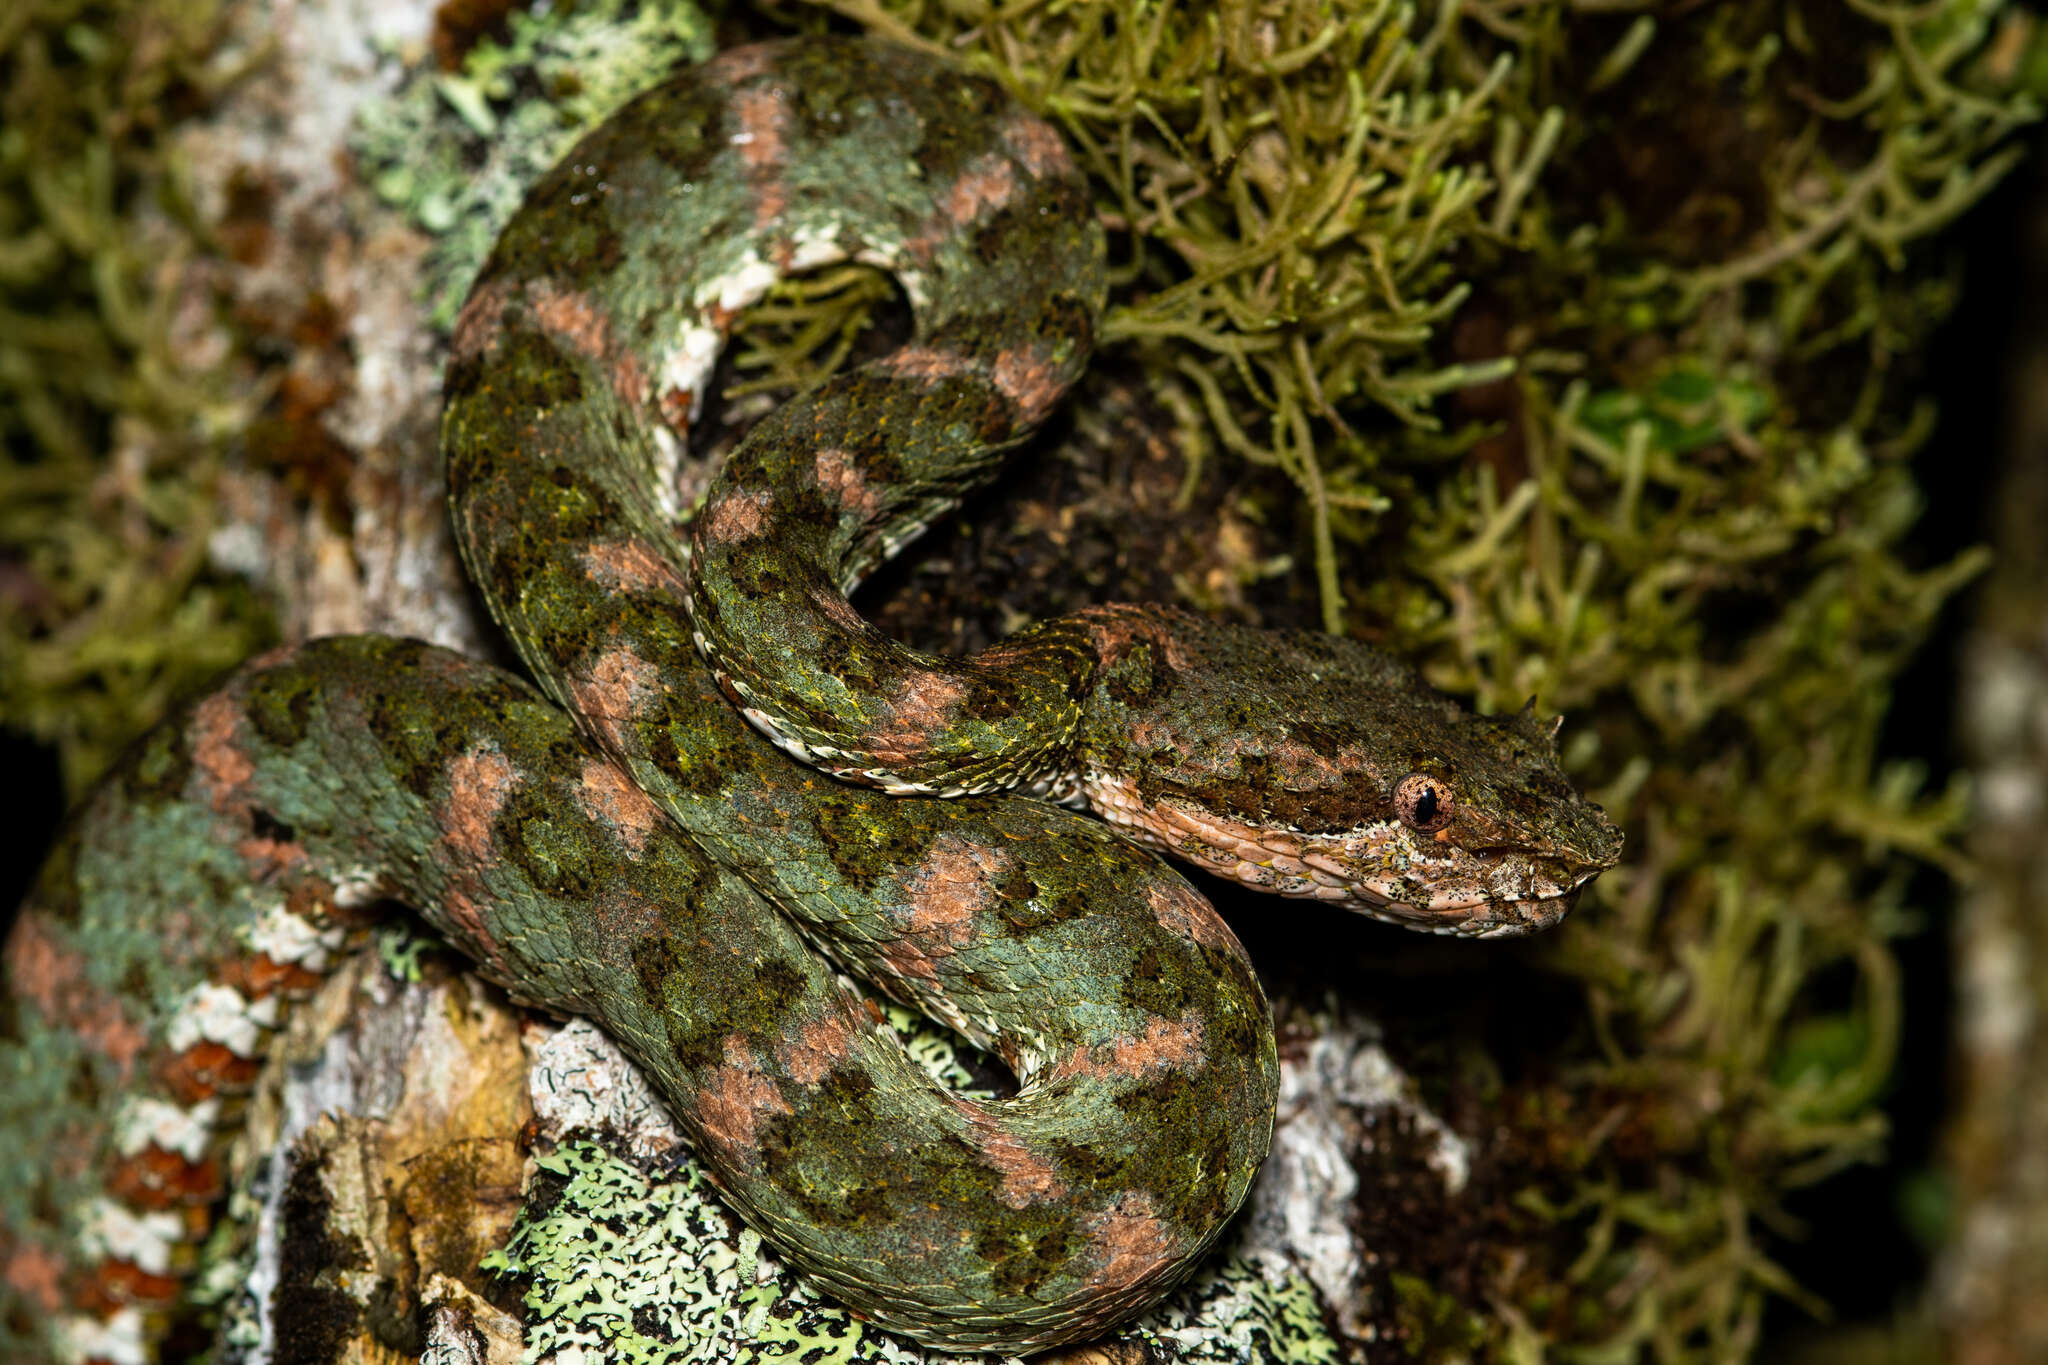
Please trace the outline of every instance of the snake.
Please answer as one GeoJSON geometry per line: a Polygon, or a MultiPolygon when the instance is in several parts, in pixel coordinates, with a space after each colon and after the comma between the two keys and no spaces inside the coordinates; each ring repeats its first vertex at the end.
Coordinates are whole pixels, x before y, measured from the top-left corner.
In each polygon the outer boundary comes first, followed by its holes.
{"type": "Polygon", "coordinates": [[[1105,304],[1104,236],[1062,138],[993,81],[906,48],[862,38],[812,37],[732,49],[628,101],[533,186],[499,238],[452,330],[440,437],[462,558],[528,676],[418,641],[359,635],[309,641],[255,658],[150,731],[73,814],[6,939],[7,1031],[0,1038],[0,1293],[24,1358],[146,1362],[165,1334],[225,1177],[222,1149],[277,1026],[393,900],[410,908],[522,1005],[597,1021],[649,1075],[731,1207],[819,1290],[887,1330],[939,1349],[1032,1352],[1101,1335],[1153,1304],[1187,1275],[1245,1198],[1270,1142],[1278,1068],[1267,998],[1229,925],[1160,852],[1257,888],[1461,937],[1518,934],[1557,922],[1584,883],[1619,859],[1620,833],[1564,776],[1552,725],[1467,711],[1389,655],[1340,637],[1224,626],[1163,605],[1105,605],[1033,625],[967,660],[918,654],[872,628],[847,597],[863,577],[981,485],[1054,409],[1084,368],[1105,304]],[[780,279],[843,260],[889,271],[912,304],[912,340],[787,402],[753,427],[693,509],[680,476],[732,320],[780,279]],[[1014,1093],[976,1100],[943,1088],[912,1063],[842,972],[958,1031],[1014,1073],[1014,1093]]]}

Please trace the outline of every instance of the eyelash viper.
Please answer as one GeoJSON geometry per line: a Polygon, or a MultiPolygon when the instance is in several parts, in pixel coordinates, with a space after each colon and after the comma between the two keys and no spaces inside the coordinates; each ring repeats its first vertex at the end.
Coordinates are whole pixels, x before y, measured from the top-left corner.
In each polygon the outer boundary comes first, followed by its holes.
{"type": "Polygon", "coordinates": [[[1555,921],[1575,888],[1617,859],[1620,836],[1561,777],[1551,736],[1530,717],[1472,717],[1380,655],[1340,640],[1233,630],[1161,608],[1103,607],[1043,625],[965,664],[910,655],[861,623],[844,593],[949,506],[1049,412],[1083,365],[1102,298],[1101,235],[1058,137],[986,82],[894,47],[812,38],[732,51],[631,101],[536,185],[502,236],[457,323],[445,390],[451,508],[470,573],[540,686],[422,643],[361,636],[317,641],[255,660],[147,736],[76,814],[6,943],[11,1015],[0,1039],[0,1279],[12,1324],[40,1321],[54,1358],[146,1360],[221,1181],[217,1145],[286,1001],[311,989],[374,901],[404,901],[523,1002],[598,1019],[655,1079],[735,1209],[824,1290],[887,1327],[937,1346],[1031,1350],[1094,1335],[1158,1299],[1209,1245],[1247,1191],[1270,1140],[1276,1064],[1266,1002],[1236,938],[1180,876],[1077,813],[974,793],[1006,784],[1091,803],[1144,840],[1280,894],[1316,896],[1445,933],[1511,933],[1555,921]],[[904,283],[920,327],[912,345],[779,410],[742,444],[696,521],[694,568],[681,548],[675,472],[730,318],[781,275],[846,257],[886,266],[904,283]],[[976,1103],[926,1080],[832,974],[847,968],[997,1053],[1020,1079],[1014,1098],[976,1103]],[[740,712],[789,751],[888,792],[823,779],[759,743],[740,712]]]}

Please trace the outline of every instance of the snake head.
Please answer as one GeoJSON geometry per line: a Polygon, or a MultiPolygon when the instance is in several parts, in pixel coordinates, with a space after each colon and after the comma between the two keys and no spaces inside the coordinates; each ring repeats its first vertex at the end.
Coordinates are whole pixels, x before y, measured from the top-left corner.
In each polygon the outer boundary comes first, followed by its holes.
{"type": "Polygon", "coordinates": [[[1101,608],[1095,623],[1103,666],[1081,724],[1077,787],[1099,814],[1134,837],[1219,874],[1271,893],[1324,900],[1413,928],[1466,936],[1511,935],[1550,926],[1570,910],[1580,886],[1618,861],[1623,838],[1599,807],[1582,798],[1563,774],[1554,732],[1528,709],[1511,716],[1477,716],[1428,686],[1407,666],[1359,642],[1300,632],[1270,632],[1220,625],[1164,608],[1101,608]]]}

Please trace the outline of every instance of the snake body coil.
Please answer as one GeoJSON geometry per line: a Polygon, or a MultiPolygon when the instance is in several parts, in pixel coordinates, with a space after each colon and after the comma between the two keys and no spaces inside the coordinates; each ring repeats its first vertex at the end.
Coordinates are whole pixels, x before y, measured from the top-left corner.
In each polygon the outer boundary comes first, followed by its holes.
{"type": "Polygon", "coordinates": [[[984,796],[917,802],[821,778],[758,741],[727,697],[786,748],[884,787],[1084,793],[1142,837],[1252,882],[1470,934],[1554,921],[1574,887],[1615,858],[1617,836],[1557,775],[1554,748],[1534,721],[1472,718],[1381,657],[1340,642],[1228,630],[1155,608],[1097,608],[966,665],[904,657],[859,621],[844,591],[958,497],[1048,412],[1083,364],[1101,300],[1101,239],[1057,137],[987,83],[892,47],[823,39],[737,50],[636,98],[539,183],[502,237],[456,326],[444,429],[453,513],[470,572],[540,686],[421,643],[364,637],[318,641],[255,661],[151,734],[81,809],[7,941],[13,1027],[0,1047],[0,1267],[12,1318],[49,1324],[38,1349],[61,1359],[144,1360],[190,1263],[191,1213],[219,1191],[218,1136],[286,999],[310,989],[372,901],[408,903],[522,1001],[599,1020],[655,1080],[735,1209],[826,1291],[890,1328],[939,1346],[1030,1350],[1095,1334],[1153,1301],[1186,1272],[1245,1196],[1270,1139],[1276,1067],[1266,1004],[1237,940],[1183,879],[1093,821],[1039,802],[984,796]],[[698,519],[694,600],[675,489],[682,448],[729,318],[780,274],[847,257],[898,271],[920,320],[913,345],[786,408],[749,439],[698,519]],[[838,964],[997,1052],[1019,1078],[1014,1098],[975,1103],[932,1084],[832,977],[838,964]],[[784,675],[763,660],[803,648],[784,675]]]}

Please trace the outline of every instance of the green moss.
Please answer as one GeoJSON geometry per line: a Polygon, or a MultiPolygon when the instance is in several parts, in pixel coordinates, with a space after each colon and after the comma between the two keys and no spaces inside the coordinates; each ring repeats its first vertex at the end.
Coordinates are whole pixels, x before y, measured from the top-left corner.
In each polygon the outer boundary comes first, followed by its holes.
{"type": "Polygon", "coordinates": [[[0,721],[58,749],[67,790],[74,795],[175,698],[262,646],[269,635],[265,611],[243,585],[205,562],[220,436],[236,418],[219,377],[189,368],[174,342],[171,300],[159,289],[163,260],[194,250],[202,234],[183,219],[164,145],[175,121],[198,110],[235,72],[218,61],[217,40],[228,20],[218,0],[21,0],[0,17],[0,721]]]}

